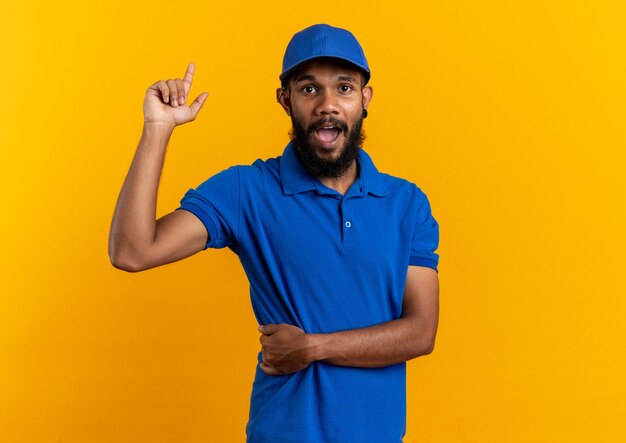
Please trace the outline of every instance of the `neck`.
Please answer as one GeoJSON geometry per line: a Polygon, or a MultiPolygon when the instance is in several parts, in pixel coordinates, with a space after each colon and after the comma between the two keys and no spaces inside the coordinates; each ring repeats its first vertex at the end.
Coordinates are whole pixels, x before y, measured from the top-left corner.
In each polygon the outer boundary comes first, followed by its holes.
{"type": "Polygon", "coordinates": [[[324,177],[318,177],[321,183],[330,188],[335,190],[345,196],[345,194],[356,180],[358,176],[359,170],[358,162],[355,158],[350,166],[345,172],[342,176],[334,178],[324,177]]]}

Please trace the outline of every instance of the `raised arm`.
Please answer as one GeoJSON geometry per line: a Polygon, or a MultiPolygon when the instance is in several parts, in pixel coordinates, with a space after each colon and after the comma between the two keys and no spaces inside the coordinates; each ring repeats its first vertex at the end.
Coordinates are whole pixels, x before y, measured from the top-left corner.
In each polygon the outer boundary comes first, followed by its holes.
{"type": "Polygon", "coordinates": [[[195,66],[190,63],[183,79],[160,80],[150,86],[146,92],[143,108],[144,114],[144,124],[141,139],[130,168],[118,198],[111,225],[108,246],[109,259],[114,267],[131,272],[139,271],[182,259],[201,250],[207,242],[207,231],[201,221],[194,215],[186,211],[173,211],[156,221],[156,206],[158,187],[168,142],[175,127],[195,119],[208,95],[207,91],[201,94],[189,106],[185,104],[191,87],[195,66]]]}

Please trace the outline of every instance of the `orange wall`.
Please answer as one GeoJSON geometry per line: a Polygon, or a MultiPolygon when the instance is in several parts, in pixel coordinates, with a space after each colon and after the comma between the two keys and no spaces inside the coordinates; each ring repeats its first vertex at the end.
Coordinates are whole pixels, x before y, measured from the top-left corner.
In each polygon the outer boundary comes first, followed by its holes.
{"type": "Polygon", "coordinates": [[[158,198],[158,217],[174,210],[185,191],[226,167],[282,154],[290,123],[274,99],[283,52],[293,32],[320,21],[350,29],[362,43],[371,66],[374,95],[364,127],[368,137],[364,145],[381,171],[412,180],[426,192],[440,227],[440,324],[434,354],[408,362],[408,425],[405,443],[480,442],[626,442],[624,287],[626,205],[625,152],[626,6],[622,1],[554,2],[451,1],[447,2],[249,2],[62,2],[1,2],[0,180],[3,215],[0,219],[0,440],[10,442],[243,442],[259,342],[245,275],[235,255],[227,249],[204,251],[183,261],[133,275],[113,268],[107,255],[108,232],[115,203],[141,134],[144,91],[158,79],[182,77],[189,61],[197,63],[192,98],[207,90],[210,94],[197,120],[175,129],[168,150],[158,198]]]}

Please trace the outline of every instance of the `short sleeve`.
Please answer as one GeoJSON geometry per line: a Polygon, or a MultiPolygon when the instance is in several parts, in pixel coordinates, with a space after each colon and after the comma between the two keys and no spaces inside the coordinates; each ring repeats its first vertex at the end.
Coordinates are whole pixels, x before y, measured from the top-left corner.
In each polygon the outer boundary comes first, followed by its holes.
{"type": "Polygon", "coordinates": [[[437,250],[439,242],[439,225],[431,213],[431,207],[427,196],[418,187],[418,199],[416,207],[416,214],[410,254],[409,265],[413,265],[424,266],[432,268],[438,272],[439,255],[435,251],[437,250]]]}
{"type": "Polygon", "coordinates": [[[223,248],[237,243],[240,206],[240,186],[239,171],[237,166],[231,166],[209,178],[194,189],[189,189],[180,201],[180,205],[176,210],[187,210],[197,216],[202,222],[207,230],[208,240],[203,250],[210,248],[223,248]]]}

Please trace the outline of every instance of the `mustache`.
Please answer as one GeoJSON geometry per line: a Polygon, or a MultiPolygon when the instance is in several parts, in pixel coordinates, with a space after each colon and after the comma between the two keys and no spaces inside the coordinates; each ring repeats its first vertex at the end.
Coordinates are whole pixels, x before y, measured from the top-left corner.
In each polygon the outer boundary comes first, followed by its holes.
{"type": "Polygon", "coordinates": [[[342,132],[347,133],[348,129],[346,123],[340,120],[335,117],[329,117],[331,118],[326,118],[318,121],[311,124],[307,132],[308,135],[312,134],[316,130],[326,125],[332,125],[336,127],[341,129],[342,132]]]}

